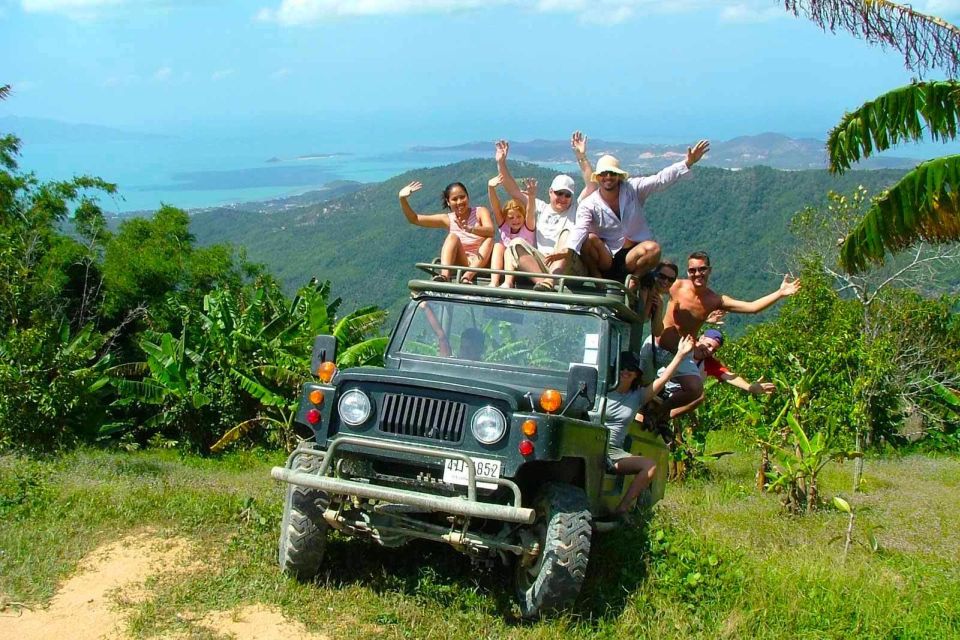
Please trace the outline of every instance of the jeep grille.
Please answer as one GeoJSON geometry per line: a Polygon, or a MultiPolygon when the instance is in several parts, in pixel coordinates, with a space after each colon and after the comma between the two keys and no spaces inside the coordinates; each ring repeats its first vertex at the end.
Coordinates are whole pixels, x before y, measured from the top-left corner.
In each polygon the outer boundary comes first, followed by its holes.
{"type": "Polygon", "coordinates": [[[386,393],[383,398],[383,408],[380,415],[379,430],[388,433],[434,439],[451,442],[459,442],[462,436],[467,412],[467,403],[391,393],[386,393]]]}

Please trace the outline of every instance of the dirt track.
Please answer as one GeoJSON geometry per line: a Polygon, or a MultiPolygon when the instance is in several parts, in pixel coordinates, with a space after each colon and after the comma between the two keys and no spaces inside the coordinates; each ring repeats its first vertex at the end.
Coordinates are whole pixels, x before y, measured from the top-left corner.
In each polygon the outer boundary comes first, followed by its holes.
{"type": "MultiPolygon", "coordinates": [[[[148,577],[162,573],[195,571],[200,569],[186,565],[190,543],[179,539],[159,539],[148,534],[141,534],[101,547],[90,554],[80,563],[77,573],[63,583],[47,607],[34,610],[0,600],[0,638],[24,640],[43,640],[66,637],[72,640],[117,640],[129,638],[122,605],[141,601],[150,597],[144,585],[148,577]]],[[[327,636],[309,633],[301,624],[287,620],[277,611],[258,605],[250,605],[237,610],[212,612],[204,616],[196,625],[238,640],[322,640],[327,636]]]]}

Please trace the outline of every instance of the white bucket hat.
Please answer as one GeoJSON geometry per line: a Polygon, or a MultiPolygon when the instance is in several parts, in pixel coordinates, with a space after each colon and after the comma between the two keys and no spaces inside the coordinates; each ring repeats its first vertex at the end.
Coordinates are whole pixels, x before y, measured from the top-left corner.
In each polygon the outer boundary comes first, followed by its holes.
{"type": "Polygon", "coordinates": [[[618,159],[611,155],[604,155],[598,159],[592,178],[592,181],[597,181],[599,174],[606,172],[612,172],[619,175],[624,179],[629,178],[629,173],[626,171],[620,168],[620,164],[618,159]]]}

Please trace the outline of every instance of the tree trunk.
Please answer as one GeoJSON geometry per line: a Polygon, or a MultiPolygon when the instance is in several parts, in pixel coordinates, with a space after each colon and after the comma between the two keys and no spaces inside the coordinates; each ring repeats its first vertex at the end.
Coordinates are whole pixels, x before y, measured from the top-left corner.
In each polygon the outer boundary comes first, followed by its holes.
{"type": "MultiPolygon", "coordinates": [[[[863,456],[861,455],[855,459],[854,464],[853,493],[856,493],[860,491],[863,469],[863,456]]],[[[862,454],[863,450],[863,436],[861,430],[858,429],[856,433],[855,450],[858,453],[862,454]]]]}

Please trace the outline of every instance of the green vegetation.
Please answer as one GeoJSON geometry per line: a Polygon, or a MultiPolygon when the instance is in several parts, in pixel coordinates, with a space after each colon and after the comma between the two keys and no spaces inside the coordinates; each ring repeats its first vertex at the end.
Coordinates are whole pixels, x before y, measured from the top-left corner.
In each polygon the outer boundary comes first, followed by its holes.
{"type": "MultiPolygon", "coordinates": [[[[268,215],[225,209],[195,214],[190,227],[200,243],[228,242],[243,246],[251,259],[266,265],[290,292],[315,273],[330,277],[350,308],[373,302],[394,310],[407,298],[406,282],[417,275],[412,265],[438,256],[444,232],[416,227],[404,221],[397,200],[397,191],[414,178],[423,182],[425,187],[410,199],[417,211],[441,211],[440,194],[447,184],[457,179],[465,183],[475,203],[485,204],[486,184],[496,169],[492,158],[466,161],[442,167],[412,171],[327,202],[268,215]]],[[[789,223],[793,213],[811,204],[826,203],[825,194],[830,189],[845,193],[862,184],[874,193],[896,181],[903,172],[891,170],[851,172],[841,177],[832,177],[825,171],[780,171],[760,166],[736,171],[697,166],[692,176],[650,199],[646,207],[650,224],[664,247],[664,255],[680,262],[694,250],[708,250],[715,265],[711,280],[719,290],[743,299],[752,299],[773,290],[781,279],[774,273],[788,269],[784,256],[790,254],[789,223]]],[[[537,177],[542,199],[557,171],[526,163],[510,163],[513,175],[537,177]]],[[[960,276],[942,283],[944,288],[960,284],[960,276]]],[[[731,318],[731,327],[744,320],[731,318]]]]}
{"type": "Polygon", "coordinates": [[[231,454],[216,461],[164,451],[113,453],[79,450],[47,463],[5,456],[0,461],[0,591],[11,601],[39,604],[51,596],[58,581],[72,572],[79,559],[101,544],[145,529],[163,537],[185,537],[194,545],[190,558],[199,563],[185,573],[155,576],[143,601],[124,600],[121,609],[137,638],[195,630],[191,623],[205,612],[250,603],[272,604],[311,629],[348,638],[383,637],[423,638],[452,637],[469,628],[474,638],[612,638],[821,637],[825,638],[954,637],[960,632],[960,543],[950,527],[960,519],[960,461],[912,456],[871,460],[864,481],[865,493],[849,496],[850,466],[828,465],[821,475],[824,492],[843,492],[857,511],[858,527],[872,527],[880,546],[875,552],[857,545],[844,556],[843,543],[830,542],[847,530],[848,514],[825,510],[801,519],[783,517],[776,496],[753,493],[753,457],[733,435],[720,431],[710,437],[710,448],[734,449],[738,453],[708,465],[707,475],[672,487],[647,526],[598,536],[584,592],[572,616],[530,625],[517,625],[506,574],[474,569],[466,559],[447,548],[417,543],[402,553],[334,536],[323,577],[315,584],[300,584],[277,571],[275,555],[282,487],[267,480],[269,465],[281,463],[281,455],[256,451],[231,454]],[[411,553],[424,561],[410,563],[411,553]]]}
{"type": "Polygon", "coordinates": [[[114,186],[97,178],[79,177],[70,181],[43,183],[17,169],[18,140],[11,135],[0,138],[0,376],[0,450],[49,452],[81,443],[121,443],[129,449],[152,443],[204,452],[226,432],[232,440],[257,427],[260,441],[289,445],[294,438],[292,417],[299,384],[310,376],[310,356],[313,336],[324,332],[336,336],[341,367],[379,361],[385,340],[375,336],[386,315],[370,305],[337,318],[341,300],[332,296],[329,284],[312,279],[288,300],[274,279],[223,243],[196,247],[185,211],[165,206],[152,217],[126,220],[111,232],[95,197],[97,192],[113,193],[114,186]]]}

